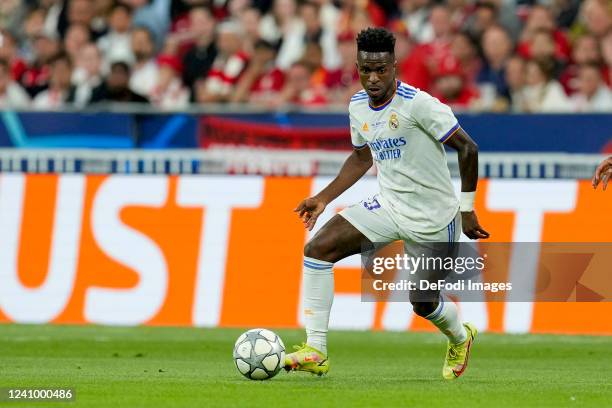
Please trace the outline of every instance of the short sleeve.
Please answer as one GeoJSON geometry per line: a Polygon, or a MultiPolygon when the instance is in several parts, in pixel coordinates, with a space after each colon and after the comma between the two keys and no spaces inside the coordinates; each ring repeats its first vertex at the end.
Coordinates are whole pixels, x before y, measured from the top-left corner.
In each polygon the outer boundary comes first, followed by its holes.
{"type": "Polygon", "coordinates": [[[412,112],[412,117],[430,136],[442,143],[451,138],[460,127],[457,119],[453,113],[451,108],[425,92],[421,91],[415,97],[412,112]]]}
{"type": "Polygon", "coordinates": [[[364,138],[359,131],[359,124],[351,113],[349,113],[350,125],[351,141],[354,148],[359,149],[364,147],[367,145],[367,141],[364,138]]]}

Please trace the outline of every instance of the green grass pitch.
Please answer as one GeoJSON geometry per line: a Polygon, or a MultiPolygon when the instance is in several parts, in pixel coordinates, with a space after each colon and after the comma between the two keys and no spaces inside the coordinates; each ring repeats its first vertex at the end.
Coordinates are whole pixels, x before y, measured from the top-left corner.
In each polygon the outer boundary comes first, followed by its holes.
{"type": "MultiPolygon", "coordinates": [[[[331,369],[329,376],[320,378],[304,373],[281,373],[271,380],[260,382],[247,380],[235,369],[231,355],[233,343],[243,330],[224,329],[166,328],[143,327],[136,328],[0,325],[0,387],[75,387],[77,400],[71,403],[5,402],[0,405],[10,407],[192,407],[492,407],[612,407],[612,337],[607,337],[480,334],[473,348],[469,369],[460,380],[448,383],[440,378],[445,345],[441,335],[428,333],[336,332],[330,334],[331,369]]],[[[301,330],[277,330],[288,347],[304,339],[301,330]]]]}

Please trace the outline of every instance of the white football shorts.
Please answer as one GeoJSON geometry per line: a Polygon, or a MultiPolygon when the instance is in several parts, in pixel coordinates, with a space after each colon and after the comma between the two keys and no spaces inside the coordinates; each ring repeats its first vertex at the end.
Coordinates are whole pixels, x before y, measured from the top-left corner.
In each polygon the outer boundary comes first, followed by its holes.
{"type": "Polygon", "coordinates": [[[396,223],[390,213],[391,209],[388,209],[383,206],[378,194],[347,207],[339,213],[344,218],[369,239],[372,243],[384,243],[402,240],[408,243],[413,242],[456,242],[460,239],[461,229],[461,219],[459,210],[451,222],[444,228],[438,231],[431,233],[416,232],[400,226],[396,223]]]}

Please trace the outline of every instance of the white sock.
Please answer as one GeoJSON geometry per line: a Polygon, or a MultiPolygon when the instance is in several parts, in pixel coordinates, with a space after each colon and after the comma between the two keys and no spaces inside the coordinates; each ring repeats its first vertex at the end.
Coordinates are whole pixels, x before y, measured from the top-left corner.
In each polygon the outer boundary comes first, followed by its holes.
{"type": "Polygon", "coordinates": [[[332,306],[334,293],[333,263],[323,261],[308,257],[304,257],[304,267],[303,271],[304,287],[304,318],[307,335],[307,344],[319,350],[327,355],[327,335],[330,312],[332,306]]]}
{"type": "Polygon", "coordinates": [[[444,333],[452,344],[458,344],[464,342],[467,338],[467,333],[458,315],[457,307],[453,302],[449,300],[445,302],[440,295],[439,306],[430,314],[425,318],[429,320],[443,333],[444,333]]]}

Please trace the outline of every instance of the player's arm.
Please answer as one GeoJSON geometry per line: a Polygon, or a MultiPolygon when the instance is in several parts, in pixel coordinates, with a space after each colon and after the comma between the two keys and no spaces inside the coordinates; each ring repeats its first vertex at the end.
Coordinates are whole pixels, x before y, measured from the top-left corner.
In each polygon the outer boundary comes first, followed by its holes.
{"type": "Polygon", "coordinates": [[[327,205],[359,180],[368,170],[372,165],[373,161],[370,149],[366,146],[359,148],[355,148],[351,154],[344,163],[339,173],[333,181],[315,196],[305,199],[293,210],[298,213],[304,224],[305,228],[312,230],[318,217],[323,211],[327,205]]]}
{"type": "Polygon", "coordinates": [[[592,181],[593,188],[596,189],[601,181],[602,182],[604,191],[606,190],[609,179],[612,177],[612,156],[611,156],[600,163],[595,172],[592,181]]]}
{"type": "Polygon", "coordinates": [[[455,132],[445,143],[457,151],[461,180],[461,204],[462,226],[464,234],[471,239],[485,239],[489,237],[489,233],[480,226],[476,215],[473,209],[474,198],[476,190],[478,178],[478,147],[475,143],[463,129],[459,127],[455,132]]]}

